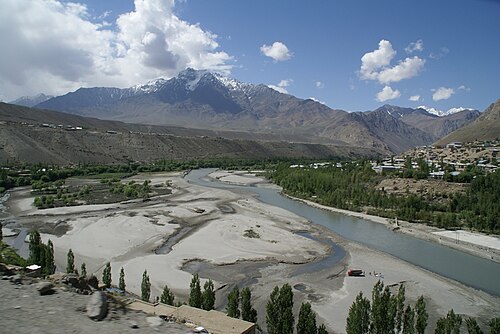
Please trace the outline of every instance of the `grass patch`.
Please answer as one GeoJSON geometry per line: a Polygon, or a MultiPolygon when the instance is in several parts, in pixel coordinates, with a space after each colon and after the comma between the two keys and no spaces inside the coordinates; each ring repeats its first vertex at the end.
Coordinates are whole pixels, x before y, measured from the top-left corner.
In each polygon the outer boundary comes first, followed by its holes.
{"type": "Polygon", "coordinates": [[[0,262],[7,264],[15,265],[24,267],[25,265],[26,267],[26,260],[19,255],[17,253],[14,248],[1,241],[0,240],[0,262]]]}

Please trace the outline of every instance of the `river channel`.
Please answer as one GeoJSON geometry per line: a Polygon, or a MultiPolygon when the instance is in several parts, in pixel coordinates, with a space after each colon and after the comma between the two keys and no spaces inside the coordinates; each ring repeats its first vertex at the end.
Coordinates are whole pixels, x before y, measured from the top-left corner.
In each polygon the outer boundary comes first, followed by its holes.
{"type": "Polygon", "coordinates": [[[281,195],[277,189],[251,186],[230,185],[205,177],[216,169],[200,169],[191,171],[186,177],[189,182],[202,186],[227,189],[240,192],[249,192],[255,194],[260,201],[285,209],[305,218],[314,224],[322,225],[348,240],[356,241],[369,247],[392,255],[403,260],[436,273],[497,296],[500,296],[500,264],[486,259],[475,256],[435,243],[392,231],[383,225],[366,220],[315,208],[281,195]]]}

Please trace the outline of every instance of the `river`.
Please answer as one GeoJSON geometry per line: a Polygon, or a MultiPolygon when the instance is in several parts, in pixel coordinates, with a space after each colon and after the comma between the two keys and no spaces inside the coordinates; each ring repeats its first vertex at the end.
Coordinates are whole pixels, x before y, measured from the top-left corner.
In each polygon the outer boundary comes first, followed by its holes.
{"type": "Polygon", "coordinates": [[[205,178],[209,174],[216,169],[201,169],[192,171],[185,177],[189,182],[202,186],[254,193],[260,201],[285,209],[305,218],[314,224],[322,225],[346,239],[358,242],[371,248],[385,252],[403,260],[436,273],[497,296],[500,296],[500,264],[486,259],[475,256],[435,243],[392,231],[383,225],[366,220],[315,208],[281,195],[276,189],[251,186],[232,185],[205,178]]]}

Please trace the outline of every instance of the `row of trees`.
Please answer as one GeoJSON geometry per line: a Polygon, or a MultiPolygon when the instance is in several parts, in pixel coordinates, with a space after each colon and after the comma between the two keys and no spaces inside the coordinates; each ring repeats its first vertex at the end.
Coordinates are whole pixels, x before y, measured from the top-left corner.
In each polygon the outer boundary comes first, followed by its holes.
{"type": "MultiPolygon", "coordinates": [[[[266,318],[267,332],[270,334],[276,334],[293,333],[294,327],[293,302],[293,292],[291,286],[286,283],[281,288],[275,287],[272,292],[266,305],[266,318]]],[[[299,315],[296,327],[297,334],[327,334],[326,326],[322,325],[317,328],[316,319],[316,315],[312,309],[310,303],[302,303],[300,308],[299,315]]]]}
{"type": "Polygon", "coordinates": [[[44,276],[53,274],[55,271],[54,252],[54,248],[51,240],[48,240],[47,244],[44,244],[41,239],[40,233],[34,229],[29,235],[29,254],[28,263],[32,264],[36,264],[41,266],[41,272],[44,276]]]}
{"type": "Polygon", "coordinates": [[[237,286],[235,286],[228,296],[226,310],[228,316],[235,318],[240,318],[243,320],[255,323],[257,322],[257,311],[252,307],[251,300],[251,291],[249,287],[245,287],[240,292],[237,286]]]}
{"type": "Polygon", "coordinates": [[[470,186],[465,193],[457,193],[445,196],[436,201],[436,194],[429,193],[397,195],[376,189],[376,185],[384,178],[373,171],[368,161],[361,162],[343,163],[342,168],[333,167],[316,169],[308,168],[291,168],[287,165],[282,164],[269,174],[270,178],[290,195],[308,199],[312,198],[322,204],[348,210],[361,211],[370,207],[370,213],[390,218],[397,218],[414,222],[422,222],[436,225],[447,228],[466,226],[477,230],[500,234],[500,222],[497,218],[500,214],[500,207],[496,204],[500,202],[500,171],[478,176],[471,181],[470,186]]]}

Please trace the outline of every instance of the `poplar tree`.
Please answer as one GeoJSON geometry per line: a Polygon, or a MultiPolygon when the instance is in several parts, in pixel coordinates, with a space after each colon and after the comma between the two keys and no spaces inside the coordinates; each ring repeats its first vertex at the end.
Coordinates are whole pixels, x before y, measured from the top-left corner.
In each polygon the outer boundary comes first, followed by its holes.
{"type": "Polygon", "coordinates": [[[84,277],[88,276],[87,275],[86,264],[84,263],[86,262],[82,263],[81,268],[81,275],[84,277]]]}
{"type": "Polygon", "coordinates": [[[427,326],[428,315],[426,309],[426,304],[424,299],[421,295],[417,300],[415,307],[416,315],[416,326],[415,324],[416,332],[418,334],[424,334],[427,326]]]}
{"type": "Polygon", "coordinates": [[[149,302],[151,291],[151,285],[149,277],[147,273],[147,270],[145,270],[143,274],[141,286],[141,299],[144,301],[149,302]]]}
{"type": "Polygon", "coordinates": [[[54,254],[54,250],[53,243],[49,239],[47,245],[42,245],[42,249],[44,249],[44,262],[42,267],[42,273],[45,275],[52,275],[55,271],[54,254]]]}
{"type": "Polygon", "coordinates": [[[67,262],[66,273],[73,273],[75,272],[74,261],[74,255],[71,248],[68,252],[67,255],[67,262]]]}
{"type": "Polygon", "coordinates": [[[324,324],[323,324],[319,326],[318,329],[317,334],[328,334],[328,332],[324,324]]]}
{"type": "Polygon", "coordinates": [[[125,281],[125,277],[124,268],[122,267],[120,271],[119,282],[119,289],[125,292],[126,286],[125,281]]]}
{"type": "Polygon", "coordinates": [[[198,274],[197,273],[193,275],[192,280],[190,284],[190,291],[189,302],[188,302],[190,306],[198,308],[202,308],[202,294],[201,290],[200,281],[198,274]]]}
{"type": "Polygon", "coordinates": [[[239,318],[240,316],[239,303],[240,299],[239,294],[239,290],[237,286],[235,286],[228,296],[228,300],[226,308],[228,316],[234,318],[239,318]]]}
{"type": "MultiPolygon", "coordinates": [[[[483,334],[483,333],[479,326],[474,318],[468,318],[466,319],[466,323],[467,329],[469,334],[483,334]]],[[[494,332],[492,331],[491,331],[492,333],[494,332]]]]}
{"type": "Polygon", "coordinates": [[[405,287],[402,283],[399,288],[398,293],[396,297],[396,311],[395,326],[395,330],[398,334],[401,330],[403,322],[404,305],[405,301],[405,287]]]}
{"type": "Polygon", "coordinates": [[[241,294],[241,314],[242,320],[248,321],[249,322],[256,323],[257,321],[257,311],[252,307],[251,302],[251,291],[249,287],[246,287],[242,289],[241,294]]]}
{"type": "Polygon", "coordinates": [[[38,264],[39,266],[42,260],[41,256],[42,248],[41,250],[42,245],[41,238],[39,232],[36,230],[34,230],[30,232],[29,239],[29,250],[30,254],[29,258],[29,262],[33,264],[38,264]]]}
{"type": "Polygon", "coordinates": [[[316,316],[314,312],[311,307],[311,303],[305,302],[307,303],[302,303],[299,314],[297,325],[297,334],[316,334],[317,332],[316,320],[316,316]]]}
{"type": "Polygon", "coordinates": [[[370,301],[364,297],[362,292],[360,292],[351,306],[348,315],[346,325],[346,334],[365,334],[370,332],[370,322],[371,314],[370,301]]]}
{"type": "Polygon", "coordinates": [[[414,334],[415,332],[415,313],[413,309],[408,305],[405,311],[404,310],[403,318],[402,333],[405,334],[414,334]]]}
{"type": "Polygon", "coordinates": [[[268,333],[272,334],[293,333],[294,322],[293,309],[293,293],[290,285],[286,283],[281,288],[275,287],[266,306],[266,322],[268,333]]]}
{"type": "Polygon", "coordinates": [[[111,267],[110,262],[108,262],[103,270],[102,279],[104,285],[109,288],[111,285],[112,280],[111,273],[111,267]]]}
{"type": "Polygon", "coordinates": [[[202,307],[203,309],[208,311],[214,309],[215,303],[215,294],[213,281],[210,279],[204,283],[204,290],[202,296],[202,307]]]}
{"type": "Polygon", "coordinates": [[[160,298],[161,303],[174,306],[174,301],[175,297],[173,293],[168,287],[169,286],[165,285],[163,292],[160,298]]]}

